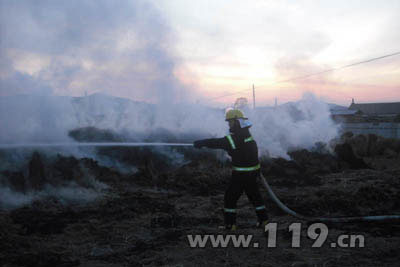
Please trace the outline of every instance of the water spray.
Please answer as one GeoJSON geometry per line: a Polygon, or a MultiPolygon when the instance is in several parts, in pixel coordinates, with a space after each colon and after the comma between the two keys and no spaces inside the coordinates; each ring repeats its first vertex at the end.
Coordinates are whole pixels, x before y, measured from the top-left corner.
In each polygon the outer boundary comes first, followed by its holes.
{"type": "Polygon", "coordinates": [[[65,142],[63,143],[28,143],[6,144],[0,144],[0,149],[26,148],[27,147],[131,147],[154,146],[194,146],[190,143],[173,143],[153,142],[149,143],[143,142],[76,142],[78,143],[70,142],[65,142]]]}

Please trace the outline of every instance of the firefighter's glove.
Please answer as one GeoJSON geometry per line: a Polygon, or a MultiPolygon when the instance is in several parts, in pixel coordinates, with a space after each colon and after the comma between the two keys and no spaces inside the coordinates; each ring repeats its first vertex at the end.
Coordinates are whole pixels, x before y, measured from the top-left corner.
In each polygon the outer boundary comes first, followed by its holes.
{"type": "Polygon", "coordinates": [[[197,140],[199,141],[194,141],[193,144],[194,147],[200,149],[198,148],[204,147],[204,142],[201,141],[203,140],[197,140]]]}

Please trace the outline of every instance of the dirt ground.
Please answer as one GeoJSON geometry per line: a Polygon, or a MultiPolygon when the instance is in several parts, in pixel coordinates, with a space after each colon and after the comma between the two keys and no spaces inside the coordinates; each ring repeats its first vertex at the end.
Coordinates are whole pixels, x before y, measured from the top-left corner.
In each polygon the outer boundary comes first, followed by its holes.
{"type": "MultiPolygon", "coordinates": [[[[54,198],[48,198],[36,201],[30,205],[11,210],[2,210],[0,216],[0,266],[206,266],[398,266],[400,259],[400,222],[328,223],[329,235],[321,248],[311,247],[314,241],[307,236],[307,228],[314,222],[305,222],[285,214],[271,201],[266,192],[262,189],[271,222],[277,222],[277,247],[268,249],[263,230],[255,227],[256,219],[254,210],[244,194],[238,204],[238,230],[234,232],[222,232],[216,228],[222,223],[223,196],[230,174],[230,167],[213,159],[199,158],[172,170],[159,170],[149,161],[135,174],[125,173],[99,166],[94,160],[62,157],[50,167],[36,155],[31,158],[31,173],[42,173],[37,168],[44,168],[44,173],[73,171],[72,176],[83,175],[79,170],[83,165],[99,181],[108,185],[102,197],[87,204],[65,204],[54,198]],[[210,244],[203,248],[190,248],[187,235],[196,234],[237,234],[253,235],[252,244],[258,241],[259,247],[239,248],[212,248],[210,244]],[[364,235],[366,247],[330,247],[341,234],[364,235]],[[292,236],[288,226],[293,223],[302,223],[300,248],[291,248],[292,236]]],[[[400,157],[363,157],[369,168],[352,168],[331,156],[317,156],[303,150],[303,157],[309,157],[303,163],[297,154],[297,160],[271,159],[262,162],[262,171],[278,197],[293,210],[307,215],[332,217],[366,215],[400,214],[400,157]]],[[[35,185],[40,188],[40,181],[35,185]]]]}

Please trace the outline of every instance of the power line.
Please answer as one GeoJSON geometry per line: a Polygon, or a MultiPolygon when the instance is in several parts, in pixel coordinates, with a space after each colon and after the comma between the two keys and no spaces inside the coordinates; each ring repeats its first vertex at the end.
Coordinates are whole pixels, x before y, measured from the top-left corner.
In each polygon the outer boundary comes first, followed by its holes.
{"type": "MultiPolygon", "coordinates": [[[[400,51],[394,53],[385,55],[378,57],[373,58],[346,65],[329,69],[322,71],[305,75],[295,77],[283,80],[281,80],[274,82],[270,84],[269,85],[281,83],[298,80],[309,78],[309,77],[319,75],[330,72],[359,65],[367,63],[385,58],[395,56],[400,54],[400,51]]],[[[233,93],[231,93],[207,99],[205,100],[212,100],[238,94],[252,90],[253,89],[248,89],[240,91],[233,93]]],[[[261,87],[263,86],[265,85],[261,85],[261,87]]]]}
{"type": "Polygon", "coordinates": [[[339,67],[333,68],[318,72],[301,76],[299,76],[292,78],[275,82],[272,84],[287,82],[296,80],[308,78],[309,77],[318,75],[323,74],[328,72],[332,72],[338,70],[351,67],[354,66],[359,65],[370,62],[385,58],[393,56],[398,55],[400,54],[400,52],[396,52],[396,53],[391,54],[378,57],[354,63],[339,67]]]}
{"type": "Polygon", "coordinates": [[[226,94],[221,96],[205,99],[208,100],[212,100],[221,98],[233,95],[239,94],[244,92],[248,92],[249,90],[253,90],[251,89],[247,89],[245,90],[239,91],[232,93],[226,94]]]}

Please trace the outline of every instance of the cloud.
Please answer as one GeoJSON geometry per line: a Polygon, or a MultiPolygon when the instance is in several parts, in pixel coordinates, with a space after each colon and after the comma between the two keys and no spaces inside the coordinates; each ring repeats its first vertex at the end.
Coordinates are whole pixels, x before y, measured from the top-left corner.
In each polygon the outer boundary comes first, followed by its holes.
{"type": "Polygon", "coordinates": [[[173,74],[178,59],[171,52],[174,36],[159,11],[146,1],[126,1],[86,0],[82,1],[1,1],[1,35],[0,54],[2,61],[0,68],[0,91],[2,95],[18,92],[30,93],[41,92],[52,92],[63,95],[81,95],[86,91],[92,92],[97,91],[108,92],[120,96],[156,101],[161,100],[168,102],[184,96],[184,88],[173,74]],[[21,59],[20,54],[30,54],[40,59],[49,59],[34,74],[31,65],[33,60],[21,59]],[[18,70],[15,66],[21,66],[18,70]]]}

